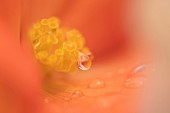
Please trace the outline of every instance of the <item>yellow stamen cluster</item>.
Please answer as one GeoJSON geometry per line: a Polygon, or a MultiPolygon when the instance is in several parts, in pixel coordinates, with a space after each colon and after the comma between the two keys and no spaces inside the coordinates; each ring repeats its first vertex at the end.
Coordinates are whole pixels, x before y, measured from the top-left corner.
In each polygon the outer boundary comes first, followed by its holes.
{"type": "MultiPolygon", "coordinates": [[[[36,57],[38,61],[46,67],[46,68],[55,70],[59,72],[71,72],[77,69],[78,66],[77,66],[81,61],[81,56],[82,54],[88,57],[91,54],[88,48],[84,47],[85,42],[84,38],[81,33],[77,30],[76,29],[68,30],[64,29],[60,27],[60,22],[57,18],[53,17],[48,19],[43,19],[39,22],[33,25],[34,26],[30,29],[29,36],[32,43],[33,49],[36,57]]],[[[88,60],[91,62],[90,56],[88,60]]],[[[89,66],[91,66],[91,63],[90,64],[89,66]]]]}

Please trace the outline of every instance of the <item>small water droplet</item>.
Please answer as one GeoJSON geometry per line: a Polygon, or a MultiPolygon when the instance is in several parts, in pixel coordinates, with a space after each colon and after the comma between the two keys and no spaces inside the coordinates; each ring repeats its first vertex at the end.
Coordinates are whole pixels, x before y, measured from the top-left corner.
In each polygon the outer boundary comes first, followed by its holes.
{"type": "Polygon", "coordinates": [[[142,64],[144,65],[140,65],[135,68],[134,73],[137,73],[143,71],[145,69],[146,65],[142,64]]]}
{"type": "Polygon", "coordinates": [[[75,90],[72,94],[72,98],[84,97],[82,96],[84,96],[83,92],[79,90],[75,90]]]}
{"type": "Polygon", "coordinates": [[[36,49],[40,46],[40,42],[37,42],[34,46],[35,50],[36,49]]]}
{"type": "Polygon", "coordinates": [[[97,88],[101,88],[105,87],[105,85],[104,81],[97,79],[89,83],[88,87],[91,88],[96,89],[97,88]]]}
{"type": "Polygon", "coordinates": [[[68,101],[72,100],[71,99],[70,97],[64,97],[63,100],[68,101]]]}
{"type": "Polygon", "coordinates": [[[135,78],[131,78],[127,80],[126,81],[125,86],[128,88],[138,88],[143,87],[144,83],[145,85],[146,79],[143,77],[133,77],[135,78]]]}
{"type": "Polygon", "coordinates": [[[90,69],[92,64],[91,60],[89,56],[80,52],[79,55],[80,56],[79,59],[78,63],[79,69],[84,70],[89,70],[90,69]]]}

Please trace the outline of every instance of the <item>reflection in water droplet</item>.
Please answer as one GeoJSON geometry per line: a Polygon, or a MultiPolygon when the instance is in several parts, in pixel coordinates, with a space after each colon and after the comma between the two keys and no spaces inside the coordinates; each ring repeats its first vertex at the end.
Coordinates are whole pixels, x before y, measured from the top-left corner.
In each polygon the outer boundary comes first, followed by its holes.
{"type": "Polygon", "coordinates": [[[82,96],[84,96],[83,92],[79,90],[75,90],[72,94],[72,98],[84,97],[82,96]]]}
{"type": "Polygon", "coordinates": [[[143,87],[144,83],[145,85],[146,79],[143,77],[133,77],[135,78],[128,79],[125,84],[126,87],[129,88],[138,88],[143,87]]]}
{"type": "Polygon", "coordinates": [[[89,83],[88,87],[91,88],[95,88],[93,89],[97,88],[101,88],[105,87],[105,85],[104,81],[97,79],[89,83]]]}
{"type": "Polygon", "coordinates": [[[84,70],[89,70],[90,69],[92,64],[91,60],[89,56],[80,52],[79,54],[79,56],[80,54],[78,63],[79,69],[84,70]]]}

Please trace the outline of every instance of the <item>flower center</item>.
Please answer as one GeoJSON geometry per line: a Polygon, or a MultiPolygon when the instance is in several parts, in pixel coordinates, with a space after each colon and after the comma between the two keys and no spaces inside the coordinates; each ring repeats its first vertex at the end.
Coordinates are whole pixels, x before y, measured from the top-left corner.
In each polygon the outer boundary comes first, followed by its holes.
{"type": "Polygon", "coordinates": [[[48,70],[54,70],[58,72],[72,72],[76,70],[78,68],[82,70],[86,70],[90,69],[91,65],[91,61],[92,59],[90,50],[86,47],[84,46],[85,44],[85,40],[82,34],[76,29],[72,29],[70,30],[60,27],[60,22],[58,18],[52,17],[47,19],[42,19],[41,21],[34,24],[29,33],[29,37],[32,43],[32,44],[36,59],[48,70]],[[86,60],[82,59],[82,57],[86,57],[86,60]]]}

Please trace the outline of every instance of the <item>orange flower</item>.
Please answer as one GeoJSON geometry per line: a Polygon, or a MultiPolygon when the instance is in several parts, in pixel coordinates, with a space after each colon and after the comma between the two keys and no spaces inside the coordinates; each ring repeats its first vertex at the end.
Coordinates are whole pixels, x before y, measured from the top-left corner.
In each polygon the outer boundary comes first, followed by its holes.
{"type": "MultiPolygon", "coordinates": [[[[113,57],[117,48],[123,44],[124,36],[121,23],[122,21],[122,0],[22,0],[24,1],[17,0],[13,1],[5,0],[1,1],[0,8],[1,11],[0,16],[0,35],[1,39],[0,44],[1,45],[0,52],[0,84],[2,88],[0,98],[3,100],[1,104],[5,107],[0,108],[0,112],[7,113],[39,113],[43,112],[52,113],[65,113],[67,112],[72,113],[99,112],[99,111],[108,113],[117,112],[125,112],[128,108],[124,96],[117,94],[113,96],[107,94],[114,94],[120,91],[121,87],[115,87],[114,81],[119,86],[128,72],[128,66],[133,64],[126,62],[126,63],[117,61],[113,62],[113,57]],[[28,33],[28,29],[36,22],[43,18],[47,18],[53,16],[60,18],[62,22],[62,26],[67,27],[76,28],[80,30],[85,37],[88,46],[94,54],[95,58],[93,67],[90,71],[84,72],[79,72],[75,75],[70,75],[68,76],[60,74],[52,74],[50,78],[45,78],[43,82],[55,89],[55,93],[57,93],[56,100],[55,102],[49,102],[51,95],[45,101],[49,103],[48,105],[44,105],[41,100],[40,90],[42,86],[42,77],[37,65],[36,65],[28,39],[27,35],[28,33]],[[65,94],[65,90],[70,94],[72,93],[74,98],[85,95],[85,100],[76,100],[70,105],[64,101],[57,97],[65,94]],[[84,85],[93,89],[94,91],[84,88],[84,85]],[[121,75],[125,75],[117,78],[116,75],[121,75]],[[120,66],[124,69],[119,70],[120,66]],[[102,96],[102,94],[107,95],[108,96],[102,96]],[[86,99],[89,95],[91,97],[86,99]],[[123,110],[120,108],[124,106],[123,110]],[[3,105],[5,101],[6,105],[3,105]],[[116,68],[112,67],[116,66],[116,68]]],[[[69,100],[67,93],[65,100],[69,100]]]]}

